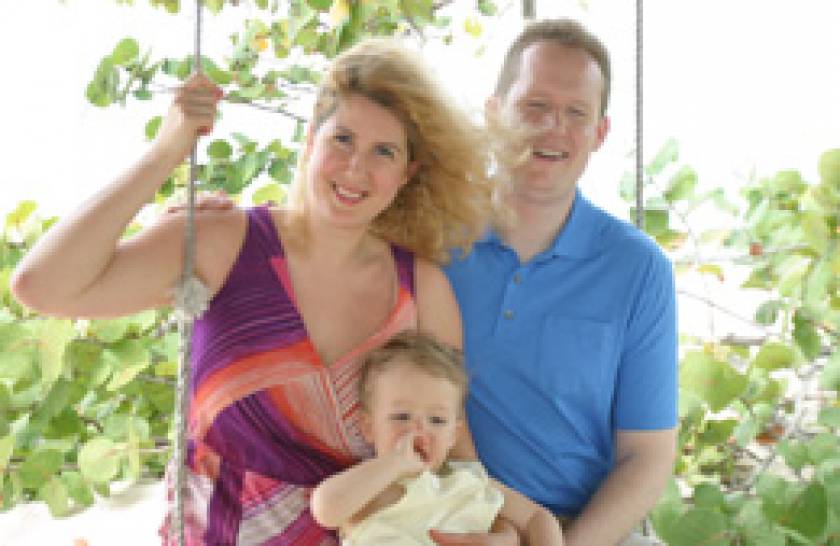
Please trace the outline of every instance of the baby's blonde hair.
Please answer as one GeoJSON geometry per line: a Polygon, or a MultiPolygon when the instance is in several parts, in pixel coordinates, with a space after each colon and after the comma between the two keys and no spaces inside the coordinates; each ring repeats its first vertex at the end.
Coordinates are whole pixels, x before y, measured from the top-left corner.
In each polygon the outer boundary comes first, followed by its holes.
{"type": "Polygon", "coordinates": [[[359,393],[361,405],[365,410],[369,410],[373,394],[373,382],[377,376],[395,364],[410,365],[432,377],[447,380],[458,389],[460,396],[459,407],[462,412],[467,390],[467,377],[463,364],[463,358],[461,352],[438,341],[431,336],[414,331],[408,331],[395,335],[382,346],[368,353],[360,368],[359,393]]]}

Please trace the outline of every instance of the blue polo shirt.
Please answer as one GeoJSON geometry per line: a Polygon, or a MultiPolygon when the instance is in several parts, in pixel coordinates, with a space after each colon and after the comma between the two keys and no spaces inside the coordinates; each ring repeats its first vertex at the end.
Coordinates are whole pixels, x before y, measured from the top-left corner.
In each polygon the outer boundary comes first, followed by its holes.
{"type": "Polygon", "coordinates": [[[566,224],[551,245],[526,263],[491,230],[465,257],[457,250],[446,270],[461,309],[465,335],[465,353],[470,383],[466,414],[478,453],[491,475],[559,514],[574,516],[582,509],[614,465],[614,431],[674,428],[677,421],[677,344],[675,292],[671,264],[655,242],[634,227],[595,207],[578,192],[566,224]]]}

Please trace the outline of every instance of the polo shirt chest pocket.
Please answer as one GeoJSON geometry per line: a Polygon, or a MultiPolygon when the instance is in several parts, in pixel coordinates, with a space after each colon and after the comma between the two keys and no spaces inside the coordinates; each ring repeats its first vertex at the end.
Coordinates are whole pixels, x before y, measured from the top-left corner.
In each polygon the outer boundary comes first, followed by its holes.
{"type": "Polygon", "coordinates": [[[617,329],[613,323],[585,318],[573,317],[557,314],[550,314],[545,317],[542,324],[539,354],[540,379],[544,390],[554,396],[560,395],[571,398],[579,397],[589,403],[605,395],[610,397],[615,385],[617,338],[617,329]]]}

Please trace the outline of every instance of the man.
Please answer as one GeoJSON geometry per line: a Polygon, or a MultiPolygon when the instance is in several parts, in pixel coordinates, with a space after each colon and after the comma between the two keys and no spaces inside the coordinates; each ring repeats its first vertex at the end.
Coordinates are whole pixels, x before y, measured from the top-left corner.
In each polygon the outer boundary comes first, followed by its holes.
{"type": "MultiPolygon", "coordinates": [[[[606,113],[610,84],[609,58],[603,44],[577,23],[569,20],[546,20],[528,26],[508,50],[495,92],[487,104],[491,114],[503,119],[515,118],[532,130],[526,160],[511,169],[504,200],[516,214],[513,221],[491,230],[467,256],[456,257],[446,269],[461,308],[465,333],[465,349],[471,381],[467,413],[478,455],[492,476],[552,510],[564,523],[566,544],[576,546],[621,544],[654,505],[671,474],[676,449],[676,325],[673,277],[668,259],[647,236],[596,208],[576,188],[591,154],[601,146],[610,126],[606,113]]],[[[645,544],[645,538],[630,536],[625,544],[645,544]]]]}

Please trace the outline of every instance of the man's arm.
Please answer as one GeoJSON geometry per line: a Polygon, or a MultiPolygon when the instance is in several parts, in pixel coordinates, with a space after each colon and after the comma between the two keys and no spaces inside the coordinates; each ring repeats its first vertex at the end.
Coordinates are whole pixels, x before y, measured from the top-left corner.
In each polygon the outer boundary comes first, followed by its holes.
{"type": "Polygon", "coordinates": [[[672,473],[676,452],[676,428],[652,431],[618,431],[616,435],[616,465],[584,509],[565,532],[564,537],[568,546],[613,546],[623,540],[646,515],[659,498],[672,473]]]}

